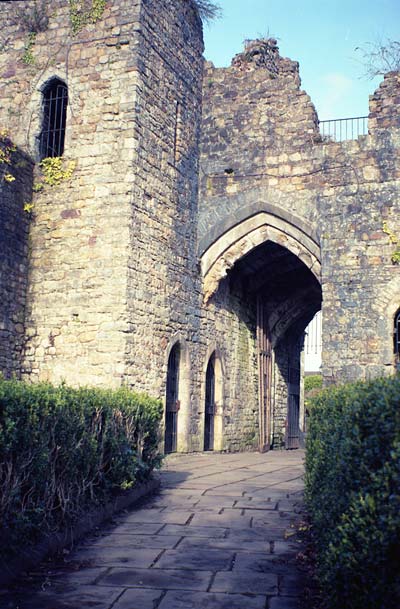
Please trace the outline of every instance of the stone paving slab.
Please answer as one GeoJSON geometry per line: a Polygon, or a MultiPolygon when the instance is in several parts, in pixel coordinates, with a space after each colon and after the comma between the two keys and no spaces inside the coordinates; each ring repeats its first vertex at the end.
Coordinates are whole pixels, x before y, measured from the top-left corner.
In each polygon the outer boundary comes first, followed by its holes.
{"type": "Polygon", "coordinates": [[[106,566],[110,567],[117,566],[125,566],[143,568],[150,568],[160,553],[160,549],[142,549],[138,550],[129,546],[119,547],[100,546],[96,547],[84,547],[75,555],[72,564],[75,562],[93,566],[106,566]]]}
{"type": "Polygon", "coordinates": [[[238,572],[218,572],[216,575],[211,587],[211,591],[219,592],[249,594],[249,593],[258,594],[272,594],[274,595],[278,593],[278,575],[270,573],[260,573],[238,572]]]}
{"type": "Polygon", "coordinates": [[[300,597],[306,581],[294,558],[301,548],[296,540],[293,524],[300,516],[303,487],[302,476],[302,451],[263,454],[222,454],[172,455],[167,458],[161,477],[163,486],[160,493],[132,511],[121,513],[110,525],[90,536],[58,564],[45,565],[7,594],[0,593],[0,608],[8,609],[301,609],[300,597]]]}
{"type": "Polygon", "coordinates": [[[158,606],[161,599],[164,595],[164,592],[160,590],[142,589],[127,589],[122,594],[112,608],[113,609],[153,609],[158,606]]]}
{"type": "Polygon", "coordinates": [[[120,549],[118,550],[135,548],[136,549],[171,549],[178,544],[182,537],[178,535],[131,535],[115,534],[111,533],[111,534],[94,539],[88,539],[88,545],[95,547],[117,547],[120,549]]]}
{"type": "Polygon", "coordinates": [[[250,516],[247,517],[237,513],[226,513],[225,510],[222,514],[214,513],[196,512],[191,522],[195,526],[216,526],[241,529],[250,527],[250,516]]]}
{"type": "Polygon", "coordinates": [[[178,568],[208,571],[224,571],[231,568],[234,556],[233,550],[228,550],[205,548],[196,547],[196,548],[179,547],[177,550],[166,550],[154,566],[156,568],[178,568]]]}
{"type": "Polygon", "coordinates": [[[109,530],[116,534],[133,535],[142,534],[149,535],[153,535],[157,534],[164,525],[161,523],[152,524],[148,523],[131,523],[122,523],[116,526],[109,530]]]}
{"type": "Polygon", "coordinates": [[[228,528],[224,527],[216,526],[195,526],[191,525],[186,527],[179,525],[167,525],[160,531],[159,535],[173,535],[190,536],[210,539],[217,538],[225,538],[228,533],[228,528]]]}
{"type": "Polygon", "coordinates": [[[242,595],[236,594],[204,593],[174,592],[169,591],[159,605],[159,609],[265,609],[266,599],[265,595],[242,595]]]}
{"type": "Polygon", "coordinates": [[[269,540],[259,539],[254,538],[250,540],[243,541],[229,535],[227,538],[217,539],[207,539],[195,537],[186,537],[179,543],[179,549],[201,548],[220,549],[231,550],[235,551],[242,546],[249,552],[265,552],[270,553],[270,549],[271,545],[269,540]]]}
{"type": "Polygon", "coordinates": [[[141,509],[136,512],[131,514],[125,518],[125,524],[129,525],[132,523],[137,523],[144,524],[142,523],[177,524],[185,525],[194,512],[188,511],[176,511],[178,510],[169,511],[153,509],[141,509]]]}
{"type": "Polygon", "coordinates": [[[123,569],[113,568],[97,582],[103,586],[116,586],[122,588],[130,587],[141,588],[173,590],[179,589],[190,590],[207,590],[212,577],[212,572],[172,569],[123,569]]]}
{"type": "Polygon", "coordinates": [[[22,598],[14,605],[5,605],[5,609],[76,609],[85,607],[89,607],[95,609],[107,609],[116,601],[121,593],[115,587],[102,587],[94,585],[90,586],[86,585],[70,588],[68,586],[54,585],[45,592],[40,592],[32,598],[22,598]]]}

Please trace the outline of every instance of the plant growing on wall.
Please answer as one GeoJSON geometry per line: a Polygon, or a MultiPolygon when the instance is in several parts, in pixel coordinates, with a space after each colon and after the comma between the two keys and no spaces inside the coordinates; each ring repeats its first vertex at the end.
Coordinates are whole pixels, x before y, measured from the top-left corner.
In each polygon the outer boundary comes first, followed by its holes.
{"type": "Polygon", "coordinates": [[[199,14],[202,19],[206,21],[210,21],[217,18],[221,16],[222,12],[221,11],[221,7],[217,4],[209,0],[194,0],[195,4],[197,7],[199,14]]]}
{"type": "Polygon", "coordinates": [[[38,191],[42,190],[45,185],[52,186],[56,186],[69,179],[72,177],[75,166],[75,161],[66,162],[62,157],[49,157],[42,160],[39,164],[40,169],[43,177],[42,181],[35,183],[34,187],[34,191],[38,192],[38,191]]]}
{"type": "Polygon", "coordinates": [[[48,11],[48,2],[42,0],[34,3],[34,5],[30,7],[24,7],[16,10],[14,22],[25,32],[38,34],[37,33],[45,31],[48,27],[49,20],[48,11]]]}
{"type": "MultiPolygon", "coordinates": [[[[41,176],[41,180],[33,182],[33,192],[40,192],[47,186],[51,186],[51,187],[60,185],[62,182],[71,178],[73,174],[76,165],[75,161],[66,161],[61,157],[49,157],[42,160],[38,165],[41,176]]],[[[24,203],[24,211],[30,213],[34,210],[34,205],[32,201],[29,201],[24,203]]]]}
{"type": "Polygon", "coordinates": [[[16,180],[14,176],[11,172],[12,153],[16,151],[16,147],[11,141],[6,130],[0,130],[0,182],[6,182],[10,183],[16,180]]]}
{"type": "Polygon", "coordinates": [[[95,23],[102,17],[106,4],[106,0],[69,0],[70,21],[73,34],[77,34],[82,29],[89,24],[95,23]]]}
{"type": "Polygon", "coordinates": [[[390,243],[396,246],[394,251],[391,256],[391,260],[393,264],[400,264],[400,239],[388,226],[386,221],[384,221],[382,227],[383,232],[388,235],[390,243]]]}
{"type": "Polygon", "coordinates": [[[48,28],[49,19],[48,10],[48,3],[44,0],[38,1],[36,1],[33,6],[20,8],[16,10],[14,21],[27,36],[24,47],[24,52],[22,60],[26,65],[33,65],[35,61],[32,51],[35,43],[37,34],[44,31],[48,28]]]}
{"type": "Polygon", "coordinates": [[[32,51],[36,40],[36,33],[34,32],[30,32],[27,37],[25,42],[24,49],[24,53],[22,59],[23,62],[27,65],[32,65],[35,63],[35,59],[32,51]]]}

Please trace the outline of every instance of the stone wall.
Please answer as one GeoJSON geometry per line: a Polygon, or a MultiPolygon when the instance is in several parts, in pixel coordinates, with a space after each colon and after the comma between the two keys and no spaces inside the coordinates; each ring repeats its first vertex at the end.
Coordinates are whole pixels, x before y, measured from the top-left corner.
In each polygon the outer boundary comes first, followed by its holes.
{"type": "Polygon", "coordinates": [[[231,282],[230,277],[221,281],[218,292],[203,310],[200,340],[197,351],[197,361],[194,366],[195,376],[194,394],[198,400],[198,410],[193,412],[192,445],[194,450],[202,449],[204,426],[205,373],[208,360],[212,352],[216,351],[222,360],[223,382],[222,448],[226,450],[244,450],[255,449],[258,445],[258,392],[257,355],[255,347],[256,326],[255,311],[255,303],[248,299],[244,286],[238,281],[231,282]]]}
{"type": "Polygon", "coordinates": [[[369,113],[369,128],[371,132],[375,132],[380,129],[400,128],[400,122],[399,108],[400,100],[399,96],[400,80],[400,76],[399,72],[390,72],[385,75],[383,80],[379,87],[370,98],[369,113]]]}
{"type": "MultiPolygon", "coordinates": [[[[197,332],[193,313],[200,291],[195,244],[197,203],[197,148],[200,114],[202,51],[201,22],[192,4],[178,0],[120,0],[107,3],[101,18],[73,33],[69,3],[65,0],[54,1],[45,29],[38,32],[30,49],[32,60],[23,62],[27,36],[17,15],[35,4],[23,2],[7,3],[1,17],[7,48],[0,56],[0,69],[6,82],[0,101],[0,122],[8,121],[15,140],[37,160],[42,114],[42,89],[54,76],[66,82],[69,96],[65,150],[65,168],[74,165],[71,177],[35,193],[31,239],[32,246],[27,311],[27,339],[23,371],[29,379],[84,384],[120,385],[122,381],[157,395],[164,395],[167,344],[179,333],[188,339],[197,332]]],[[[43,177],[37,169],[36,184],[43,182],[43,177]]]]}
{"type": "MultiPolygon", "coordinates": [[[[398,108],[400,91],[399,73],[390,73],[371,100],[369,134],[352,141],[338,142],[320,136],[315,111],[307,95],[301,91],[297,64],[279,57],[274,40],[252,42],[245,51],[234,59],[230,68],[214,68],[211,63],[205,66],[198,245],[201,261],[209,326],[219,327],[222,311],[211,307],[227,274],[232,280],[247,280],[248,307],[254,306],[254,291],[261,290],[270,315],[270,329],[282,327],[275,339],[275,365],[272,407],[275,425],[271,440],[279,444],[284,434],[284,423],[287,410],[287,365],[291,336],[300,334],[322,302],[323,324],[323,373],[326,382],[369,377],[394,372],[393,317],[400,304],[400,266],[391,260],[397,245],[390,241],[399,237],[398,220],[400,208],[398,108]],[[263,245],[270,242],[281,245],[302,261],[314,278],[300,266],[295,269],[289,256],[284,257],[263,245]]],[[[234,370],[227,370],[227,379],[235,375],[250,382],[252,374],[243,362],[231,361],[234,370]]],[[[233,330],[225,326],[225,339],[228,343],[233,330]]],[[[249,410],[255,405],[250,395],[246,406],[249,410]]],[[[229,309],[229,295],[225,294],[225,306],[229,309]]]]}
{"type": "Polygon", "coordinates": [[[270,338],[274,361],[270,406],[274,419],[268,443],[283,445],[287,413],[289,369],[299,362],[299,340],[307,323],[322,304],[324,331],[323,375],[328,382],[393,372],[393,316],[400,304],[400,268],[392,259],[398,236],[400,131],[398,123],[399,75],[391,72],[371,100],[369,134],[355,141],[335,142],[320,136],[316,112],[307,94],[301,90],[297,63],[280,57],[275,40],[254,41],[223,70],[206,63],[202,90],[202,25],[193,3],[180,0],[115,0],[107,2],[103,14],[72,22],[69,1],[55,0],[39,23],[25,19],[35,2],[1,2],[0,73],[5,84],[0,93],[0,120],[24,154],[36,162],[30,232],[30,265],[26,265],[28,216],[20,211],[30,194],[29,163],[14,183],[1,183],[2,219],[6,232],[0,289],[4,304],[0,352],[0,364],[7,374],[15,371],[32,380],[111,386],[123,384],[165,398],[168,355],[176,342],[180,343],[178,450],[203,450],[205,378],[208,361],[214,352],[218,367],[218,449],[243,450],[258,446],[258,385],[257,304],[261,297],[268,319],[264,329],[270,338]],[[62,173],[51,174],[48,185],[39,162],[38,140],[43,117],[42,91],[54,77],[68,85],[67,125],[62,173]]]}
{"type": "Polygon", "coordinates": [[[11,162],[9,167],[5,164],[0,164],[0,335],[0,371],[6,378],[14,375],[19,377],[21,372],[21,355],[24,341],[26,292],[28,277],[28,233],[30,216],[24,209],[25,203],[31,201],[32,177],[32,166],[28,158],[18,151],[14,151],[11,156],[11,162]],[[7,174],[11,175],[15,180],[10,182],[3,178],[7,174]]]}

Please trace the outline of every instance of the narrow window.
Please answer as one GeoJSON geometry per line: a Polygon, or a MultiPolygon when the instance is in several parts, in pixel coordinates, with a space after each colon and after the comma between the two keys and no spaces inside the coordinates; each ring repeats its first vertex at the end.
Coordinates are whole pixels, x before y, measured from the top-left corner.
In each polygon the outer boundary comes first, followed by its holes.
{"type": "Polygon", "coordinates": [[[397,360],[400,360],[400,308],[395,315],[394,324],[394,352],[397,358],[397,360]]]}
{"type": "Polygon", "coordinates": [[[68,90],[66,85],[61,80],[54,78],[48,84],[43,91],[43,114],[42,129],[40,137],[40,158],[43,159],[49,157],[57,157],[62,155],[64,151],[64,146],[68,97],[68,90]]]}

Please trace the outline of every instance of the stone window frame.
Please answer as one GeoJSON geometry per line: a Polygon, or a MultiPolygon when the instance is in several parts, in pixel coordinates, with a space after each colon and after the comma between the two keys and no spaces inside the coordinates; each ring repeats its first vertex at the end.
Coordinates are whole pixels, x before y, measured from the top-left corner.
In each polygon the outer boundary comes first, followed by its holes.
{"type": "Polygon", "coordinates": [[[41,126],[39,138],[39,156],[40,160],[49,157],[59,157],[63,155],[65,147],[65,139],[67,127],[67,113],[69,92],[67,83],[62,79],[57,76],[53,76],[47,80],[41,88],[42,100],[41,126]]]}
{"type": "Polygon", "coordinates": [[[79,101],[74,92],[74,88],[65,68],[58,66],[56,70],[52,66],[42,72],[35,82],[32,83],[32,93],[26,108],[25,116],[28,125],[26,141],[29,153],[36,162],[40,162],[40,135],[42,130],[43,116],[43,92],[52,80],[57,79],[65,83],[68,88],[68,98],[66,122],[66,130],[64,144],[64,154],[67,149],[70,149],[71,129],[74,114],[78,115],[80,111],[79,101]]]}

